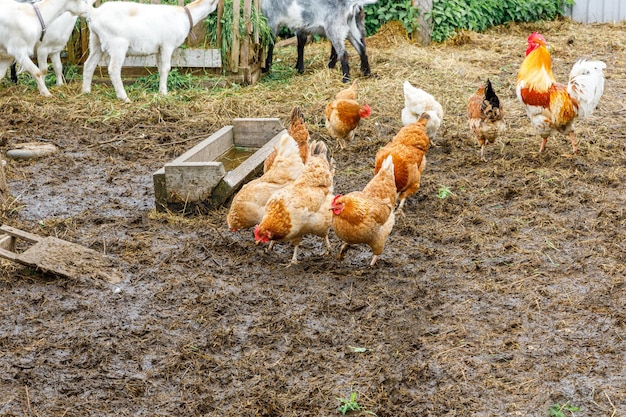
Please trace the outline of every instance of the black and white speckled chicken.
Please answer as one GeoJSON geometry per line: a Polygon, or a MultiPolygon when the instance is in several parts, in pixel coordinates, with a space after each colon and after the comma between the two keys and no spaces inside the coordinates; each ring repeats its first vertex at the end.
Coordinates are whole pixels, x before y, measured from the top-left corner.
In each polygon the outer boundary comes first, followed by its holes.
{"type": "Polygon", "coordinates": [[[506,127],[504,120],[504,113],[502,105],[489,79],[484,86],[480,85],[475,94],[470,97],[467,108],[468,120],[470,129],[477,142],[481,148],[480,156],[482,161],[486,161],[484,154],[484,150],[487,143],[493,143],[504,131],[506,127]]]}

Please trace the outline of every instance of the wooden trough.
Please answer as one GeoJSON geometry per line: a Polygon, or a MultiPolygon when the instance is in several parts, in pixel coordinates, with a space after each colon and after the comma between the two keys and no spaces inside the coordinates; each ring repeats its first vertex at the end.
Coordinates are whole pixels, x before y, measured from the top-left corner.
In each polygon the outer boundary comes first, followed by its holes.
{"type": "Polygon", "coordinates": [[[244,184],[259,173],[267,156],[272,152],[280,137],[286,131],[278,118],[236,118],[231,125],[225,126],[153,174],[156,207],[158,211],[172,210],[186,213],[219,207],[244,184]]]}

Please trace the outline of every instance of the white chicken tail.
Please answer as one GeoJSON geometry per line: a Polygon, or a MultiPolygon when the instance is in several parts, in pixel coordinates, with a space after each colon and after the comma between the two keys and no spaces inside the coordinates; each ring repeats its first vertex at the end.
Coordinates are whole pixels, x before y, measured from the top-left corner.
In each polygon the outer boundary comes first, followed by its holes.
{"type": "Polygon", "coordinates": [[[277,156],[286,159],[296,154],[300,155],[299,154],[299,150],[298,145],[291,135],[286,133],[281,136],[277,145],[275,146],[277,150],[277,156]]]}
{"type": "Polygon", "coordinates": [[[570,73],[567,90],[570,95],[579,102],[578,115],[581,117],[587,117],[591,115],[595,109],[604,91],[604,75],[603,71],[606,67],[605,63],[601,61],[589,61],[582,59],[575,63],[570,73]]]}
{"type": "Polygon", "coordinates": [[[390,172],[393,177],[394,173],[394,167],[392,155],[388,155],[381,165],[381,170],[380,168],[379,172],[383,171],[390,172]]]}

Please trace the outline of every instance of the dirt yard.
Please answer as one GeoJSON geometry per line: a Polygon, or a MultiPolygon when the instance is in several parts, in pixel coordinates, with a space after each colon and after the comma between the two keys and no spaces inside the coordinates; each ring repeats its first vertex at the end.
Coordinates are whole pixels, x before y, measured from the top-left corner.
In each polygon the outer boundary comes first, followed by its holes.
{"type": "MultiPolygon", "coordinates": [[[[4,151],[19,143],[37,140],[57,144],[59,153],[35,160],[8,160],[5,169],[14,203],[5,208],[4,224],[44,236],[55,236],[104,253],[122,264],[126,279],[117,285],[87,276],[71,281],[41,274],[9,261],[0,261],[0,416],[333,416],[353,392],[360,409],[349,416],[547,416],[557,403],[579,411],[563,411],[563,416],[626,417],[626,213],[626,48],[626,24],[585,26],[565,21],[496,28],[484,34],[470,33],[446,45],[419,48],[390,27],[367,41],[374,76],[360,79],[360,99],[372,106],[372,116],[363,122],[349,148],[339,151],[324,129],[323,108],[341,85],[339,72],[324,69],[329,47],[325,42],[307,46],[305,75],[294,74],[295,47],[277,49],[277,74],[256,85],[244,87],[207,82],[203,90],[174,90],[166,99],[127,85],[132,104],[117,102],[108,78],[94,87],[92,95],[81,96],[79,78],[65,87],[51,87],[52,98],[42,99],[33,86],[0,83],[0,136],[4,151]],[[286,267],[294,248],[281,243],[273,253],[255,245],[251,231],[231,233],[224,222],[228,208],[190,216],[155,212],[151,173],[237,117],[279,117],[286,126],[292,106],[301,105],[313,138],[327,141],[337,165],[334,191],[343,193],[362,188],[372,176],[374,153],[401,128],[402,84],[406,80],[434,94],[447,111],[438,137],[430,150],[420,192],[409,199],[375,268],[367,267],[372,254],[366,246],[351,248],[343,261],[324,253],[323,240],[311,237],[303,241],[299,265],[286,267]],[[555,75],[563,82],[578,57],[606,61],[606,90],[594,115],[577,123],[580,153],[572,158],[568,137],[558,134],[550,139],[544,154],[513,88],[526,47],[526,38],[532,30],[540,30],[551,44],[555,75]],[[489,162],[480,162],[478,145],[469,136],[465,111],[468,97],[489,77],[506,106],[507,134],[485,152],[489,162]]],[[[353,75],[359,75],[358,59],[350,46],[353,75]]],[[[341,242],[330,234],[336,252],[341,242]]]]}

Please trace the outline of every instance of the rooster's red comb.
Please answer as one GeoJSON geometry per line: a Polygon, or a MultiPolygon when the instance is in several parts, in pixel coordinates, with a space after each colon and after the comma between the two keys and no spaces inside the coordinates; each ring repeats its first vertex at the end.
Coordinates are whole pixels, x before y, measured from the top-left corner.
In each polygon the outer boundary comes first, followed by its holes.
{"type": "Polygon", "coordinates": [[[537,32],[534,32],[530,34],[527,40],[528,43],[539,43],[544,45],[547,43],[545,39],[541,34],[537,32]]]}

